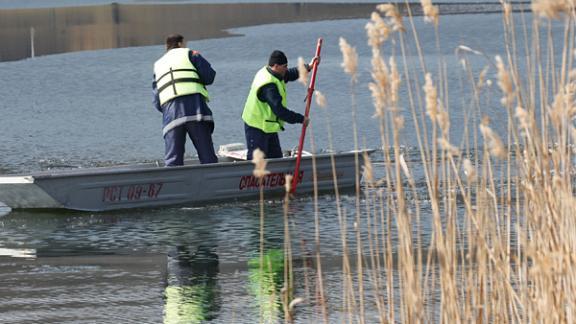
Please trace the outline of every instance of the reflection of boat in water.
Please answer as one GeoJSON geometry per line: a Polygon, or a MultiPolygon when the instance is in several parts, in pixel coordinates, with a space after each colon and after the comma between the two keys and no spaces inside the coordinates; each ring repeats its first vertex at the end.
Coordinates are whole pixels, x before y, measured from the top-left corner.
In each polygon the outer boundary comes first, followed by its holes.
{"type": "MultiPolygon", "coordinates": [[[[12,209],[27,208],[51,208],[96,211],[181,204],[203,204],[241,199],[257,199],[262,188],[267,196],[274,195],[278,196],[285,193],[285,176],[294,172],[296,157],[287,157],[268,160],[267,169],[270,173],[261,181],[253,176],[254,165],[250,162],[228,157],[221,157],[219,163],[202,165],[195,161],[187,161],[186,165],[178,167],[163,167],[157,163],[141,164],[67,170],[54,170],[37,172],[26,175],[10,175],[0,176],[0,201],[12,209]]],[[[363,154],[354,152],[330,154],[318,154],[314,156],[303,156],[299,174],[298,193],[311,193],[314,189],[313,157],[315,159],[317,186],[318,190],[324,192],[334,190],[334,177],[339,188],[353,187],[355,183],[355,158],[357,154],[362,165],[363,154]]]]}

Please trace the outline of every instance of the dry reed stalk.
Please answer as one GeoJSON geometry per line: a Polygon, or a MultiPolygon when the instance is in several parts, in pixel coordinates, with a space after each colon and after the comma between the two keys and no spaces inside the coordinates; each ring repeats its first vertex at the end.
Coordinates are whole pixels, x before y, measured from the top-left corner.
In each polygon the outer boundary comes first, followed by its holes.
{"type": "MultiPolygon", "coordinates": [[[[321,310],[324,323],[328,323],[328,313],[324,287],[324,280],[322,267],[320,233],[320,221],[319,216],[320,216],[318,200],[319,196],[318,189],[318,179],[316,161],[315,155],[312,156],[313,182],[314,191],[313,189],[314,207],[314,229],[315,245],[316,267],[316,277],[317,287],[315,296],[318,296],[318,303],[321,310]]],[[[312,152],[316,151],[314,132],[313,126],[310,126],[310,143],[312,152]]]]}
{"type": "MultiPolygon", "coordinates": [[[[421,267],[415,262],[412,254],[413,248],[410,221],[412,217],[408,211],[408,204],[405,198],[405,194],[402,174],[407,174],[407,166],[399,164],[401,154],[399,150],[400,146],[400,132],[404,126],[404,120],[400,113],[398,105],[398,91],[401,83],[394,56],[390,57],[390,68],[386,65],[379,48],[380,43],[376,41],[368,41],[372,48],[372,77],[374,81],[369,85],[376,108],[376,116],[379,120],[382,145],[384,149],[384,156],[387,168],[386,183],[394,185],[396,201],[391,202],[391,211],[396,221],[396,227],[400,237],[398,260],[401,288],[405,293],[400,296],[401,306],[400,319],[408,322],[424,320],[423,302],[418,271],[421,267]],[[389,136],[386,131],[386,125],[390,126],[395,159],[394,163],[389,150],[389,136]]],[[[394,318],[394,312],[390,310],[387,318],[394,318]]],[[[393,274],[389,273],[388,287],[393,274]]],[[[388,244],[388,256],[392,250],[388,244]]],[[[391,265],[393,263],[384,261],[385,264],[391,265]]],[[[368,37],[374,37],[369,31],[368,37]]],[[[397,27],[399,31],[404,30],[397,27]]]]}
{"type": "Polygon", "coordinates": [[[293,307],[297,304],[304,300],[300,298],[294,298],[294,291],[293,274],[294,272],[292,256],[292,247],[291,243],[292,241],[289,223],[289,209],[291,186],[293,176],[288,174],[285,177],[285,192],[283,208],[284,230],[284,246],[283,250],[284,256],[284,285],[281,292],[282,294],[282,304],[285,316],[285,322],[294,322],[294,316],[293,307]]]}
{"type": "Polygon", "coordinates": [[[381,276],[382,271],[384,271],[381,256],[384,250],[381,250],[380,246],[384,246],[379,240],[380,230],[384,224],[379,222],[379,212],[377,205],[378,198],[376,189],[378,184],[374,182],[373,166],[368,154],[364,151],[363,155],[364,161],[364,180],[367,187],[365,203],[366,219],[366,223],[368,234],[368,250],[370,254],[369,261],[372,271],[369,272],[369,278],[372,283],[372,288],[374,292],[374,297],[380,318],[381,323],[386,321],[386,301],[380,292],[384,288],[381,276]]]}
{"type": "MultiPolygon", "coordinates": [[[[358,148],[359,148],[358,142],[357,117],[357,110],[355,92],[355,85],[357,81],[357,64],[358,56],[355,48],[349,45],[345,39],[339,38],[339,44],[343,57],[343,61],[342,66],[345,72],[351,76],[352,126],[353,126],[355,159],[355,210],[356,220],[355,224],[363,224],[364,222],[361,216],[361,203],[360,198],[361,194],[360,181],[360,169],[358,148]]],[[[364,314],[365,310],[364,301],[364,265],[362,244],[357,244],[357,266],[359,299],[360,317],[360,322],[364,323],[364,314]]],[[[366,28],[376,37],[380,35],[384,35],[390,31],[383,31],[376,30],[378,28],[388,28],[379,15],[372,15],[374,24],[368,24],[366,28]]],[[[357,241],[360,242],[361,238],[360,231],[360,227],[356,225],[356,233],[357,241]]],[[[373,43],[376,44],[381,40],[374,40],[373,43]]],[[[383,36],[383,40],[388,36],[383,36]]],[[[318,105],[322,106],[321,101],[318,105]]]]}
{"type": "MultiPolygon", "coordinates": [[[[364,163],[366,194],[362,211],[357,190],[354,229],[347,228],[348,212],[341,206],[338,189],[335,185],[337,210],[343,253],[343,307],[349,322],[364,322],[369,313],[365,295],[364,279],[368,279],[374,291],[383,291],[384,295],[376,293],[374,299],[381,322],[460,322],[572,322],[576,317],[576,297],[571,292],[576,290],[576,237],[572,234],[576,221],[572,216],[576,203],[573,193],[573,153],[571,146],[576,140],[576,128],[569,122],[576,117],[573,79],[570,60],[566,56],[561,60],[561,72],[547,71],[557,65],[551,57],[542,65],[538,44],[534,56],[537,62],[523,78],[520,73],[510,4],[502,2],[506,37],[506,65],[500,57],[496,58],[498,85],[503,94],[502,103],[508,110],[508,134],[506,146],[484,118],[474,133],[474,143],[464,156],[459,147],[450,142],[450,120],[446,74],[440,69],[438,91],[424,64],[420,66],[425,83],[423,87],[411,86],[419,73],[406,65],[407,51],[403,33],[398,34],[399,42],[389,44],[401,47],[408,99],[416,128],[421,160],[431,209],[432,238],[428,246],[415,245],[414,226],[418,226],[421,202],[417,196],[418,186],[401,150],[404,119],[399,106],[400,77],[394,56],[386,63],[381,50],[387,40],[403,29],[394,6],[384,5],[377,7],[389,21],[374,13],[366,28],[372,52],[372,81],[369,86],[374,103],[384,158],[384,177],[375,178],[374,166],[366,156],[364,163]],[[356,239],[357,267],[352,269],[349,239],[356,239]],[[423,121],[427,115],[433,123],[429,139],[423,121]],[[483,137],[485,154],[479,157],[482,148],[476,139],[479,134],[483,137]],[[426,264],[421,264],[423,248],[428,251],[426,264]],[[416,200],[407,198],[410,191],[416,193],[416,200]],[[555,93],[554,100],[548,104],[549,93],[555,93]],[[435,292],[442,302],[435,303],[435,292]],[[529,85],[523,90],[520,80],[529,85]],[[512,208],[514,194],[517,208],[512,208]]],[[[548,8],[543,1],[533,1],[534,12],[548,18],[561,17],[558,12],[571,13],[573,9],[571,2],[552,1],[548,8]]],[[[475,81],[469,66],[465,65],[473,91],[473,109],[480,115],[480,92],[489,90],[485,67],[475,81]]],[[[357,76],[357,53],[345,40],[340,39],[344,71],[350,75],[354,86],[357,76]]],[[[428,1],[421,1],[427,18],[438,24],[438,10],[428,1]]],[[[318,274],[321,281],[319,242],[320,227],[315,209],[318,274]]],[[[563,53],[571,52],[573,42],[565,42],[563,53]]],[[[332,160],[333,182],[338,182],[332,160]]],[[[417,45],[421,63],[423,59],[421,48],[417,45]]],[[[288,302],[285,307],[289,313],[293,307],[288,302]]],[[[538,30],[534,34],[539,45],[538,30]]],[[[327,310],[323,309],[325,323],[327,310]]]]}
{"type": "MultiPolygon", "coordinates": [[[[331,159],[331,171],[334,188],[335,198],[335,202],[340,232],[343,255],[342,256],[343,284],[344,288],[342,292],[342,308],[349,316],[349,322],[351,322],[357,308],[357,297],[353,282],[353,275],[350,258],[349,259],[348,235],[346,211],[343,207],[338,186],[338,179],[334,154],[332,153],[330,157],[331,159]]],[[[328,133],[328,144],[330,152],[334,152],[332,129],[330,119],[330,115],[328,111],[328,107],[323,107],[327,111],[326,116],[326,121],[328,133]]],[[[320,254],[317,254],[318,263],[320,264],[320,254]]],[[[325,320],[327,320],[327,315],[324,316],[325,320]]]]}
{"type": "MultiPolygon", "coordinates": [[[[264,273],[264,247],[264,221],[265,217],[264,208],[264,193],[263,186],[260,186],[260,209],[259,248],[259,269],[260,273],[264,273]]],[[[255,166],[255,169],[253,171],[253,175],[261,182],[268,173],[266,169],[266,164],[265,155],[260,149],[256,149],[253,153],[253,158],[252,162],[255,166]]],[[[259,310],[259,318],[260,322],[264,322],[265,314],[264,307],[261,306],[259,310]]],[[[259,284],[260,294],[264,295],[263,294],[264,285],[259,284]]]]}
{"type": "Polygon", "coordinates": [[[299,82],[306,87],[308,86],[308,77],[309,73],[307,68],[306,67],[304,60],[302,57],[298,57],[297,66],[299,74],[298,82],[299,82]]]}
{"type": "Polygon", "coordinates": [[[512,25],[511,24],[512,12],[512,5],[502,0],[500,0],[503,10],[503,15],[504,19],[508,26],[512,25]]]}
{"type": "MultiPolygon", "coordinates": [[[[374,81],[369,85],[375,105],[376,115],[379,120],[381,139],[382,143],[388,143],[387,136],[384,131],[385,127],[385,108],[387,103],[389,83],[388,81],[389,75],[386,65],[380,55],[379,47],[381,43],[376,38],[379,33],[367,28],[367,32],[373,55],[372,60],[372,77],[374,81]]],[[[394,308],[394,284],[393,273],[394,263],[391,257],[393,254],[392,249],[392,245],[383,242],[377,246],[382,246],[388,257],[383,260],[383,266],[386,270],[388,275],[386,280],[387,302],[388,307],[387,316],[383,314],[380,318],[385,318],[389,321],[393,321],[395,316],[394,308]]],[[[388,145],[382,144],[384,156],[388,170],[391,158],[388,149],[388,145]]],[[[391,183],[391,180],[387,171],[386,183],[391,183]]],[[[379,195],[375,203],[379,201],[384,202],[384,199],[379,195]]],[[[386,29],[389,27],[383,24],[381,28],[386,29]]],[[[390,242],[390,236],[388,235],[387,241],[390,242]]],[[[386,227],[390,230],[390,225],[386,227]]],[[[383,215],[381,213],[381,221],[383,215]]],[[[386,34],[389,31],[385,30],[386,34]]],[[[384,224],[383,220],[381,223],[384,224]]]]}

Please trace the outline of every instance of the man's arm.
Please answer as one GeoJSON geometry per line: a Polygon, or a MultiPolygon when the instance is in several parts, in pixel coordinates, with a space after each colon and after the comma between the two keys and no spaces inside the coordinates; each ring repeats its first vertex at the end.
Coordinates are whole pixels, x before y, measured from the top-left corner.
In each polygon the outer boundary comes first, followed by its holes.
{"type": "Polygon", "coordinates": [[[304,116],[298,113],[292,111],[282,106],[282,98],[275,84],[268,84],[263,86],[262,86],[258,92],[258,96],[259,100],[263,101],[268,103],[272,110],[275,115],[280,119],[286,122],[291,124],[298,123],[303,123],[304,119],[304,116]]]}
{"type": "MultiPolygon", "coordinates": [[[[162,112],[162,109],[160,103],[159,94],[156,81],[153,81],[152,87],[153,91],[153,104],[154,108],[160,112],[162,112]]],[[[156,79],[154,75],[154,80],[156,79]]]]}
{"type": "Polygon", "coordinates": [[[297,80],[299,77],[299,72],[297,67],[295,67],[287,69],[284,79],[285,82],[289,82],[297,80]]]}
{"type": "Polygon", "coordinates": [[[199,77],[201,81],[204,85],[208,85],[212,84],[215,78],[216,72],[211,66],[211,64],[196,51],[189,51],[189,57],[190,61],[196,68],[198,72],[199,77]]]}
{"type": "MultiPolygon", "coordinates": [[[[288,69],[284,77],[284,81],[287,82],[294,81],[298,79],[299,77],[299,72],[298,67],[294,67],[288,69]]],[[[309,72],[310,72],[312,67],[312,63],[308,64],[305,63],[304,66],[307,70],[309,72]]],[[[315,58],[312,61],[313,63],[316,58],[315,58]]]]}

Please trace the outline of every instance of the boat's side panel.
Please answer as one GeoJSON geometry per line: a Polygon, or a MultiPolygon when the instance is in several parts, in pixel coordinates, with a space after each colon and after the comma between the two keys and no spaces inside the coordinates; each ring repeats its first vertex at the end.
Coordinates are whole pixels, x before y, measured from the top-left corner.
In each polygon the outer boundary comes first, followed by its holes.
{"type": "Polygon", "coordinates": [[[11,208],[63,208],[62,204],[55,200],[50,196],[41,188],[34,183],[34,179],[30,177],[4,177],[0,183],[0,201],[11,208]]]}
{"type": "Polygon", "coordinates": [[[181,170],[173,170],[167,173],[159,169],[154,172],[147,172],[127,174],[88,175],[72,178],[42,179],[37,182],[57,200],[68,209],[100,211],[127,208],[168,205],[181,203],[187,201],[189,196],[193,196],[198,186],[193,185],[193,178],[197,177],[193,172],[181,170]]]}
{"type": "MultiPolygon", "coordinates": [[[[238,162],[188,167],[137,169],[132,172],[123,172],[74,174],[74,176],[50,176],[38,178],[34,181],[65,208],[81,210],[109,210],[113,209],[156,206],[179,204],[204,204],[209,202],[257,198],[262,188],[267,196],[284,194],[285,175],[293,173],[295,162],[294,158],[268,160],[267,170],[271,172],[260,182],[252,175],[255,166],[249,162],[238,162]]],[[[335,165],[338,187],[350,187],[354,185],[354,154],[335,157],[335,165]]],[[[331,157],[327,155],[316,159],[318,191],[334,190],[332,161],[331,157]]],[[[303,158],[300,171],[301,181],[298,186],[298,193],[312,192],[314,188],[312,158],[303,158]]]]}

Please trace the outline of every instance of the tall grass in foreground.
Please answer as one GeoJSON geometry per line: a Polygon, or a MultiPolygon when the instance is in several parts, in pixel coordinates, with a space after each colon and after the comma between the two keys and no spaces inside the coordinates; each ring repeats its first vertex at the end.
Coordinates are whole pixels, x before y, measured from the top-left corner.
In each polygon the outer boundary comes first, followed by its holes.
{"type": "MultiPolygon", "coordinates": [[[[356,209],[352,211],[342,211],[336,194],[344,255],[342,262],[342,305],[332,305],[325,299],[320,242],[316,235],[316,281],[315,303],[321,306],[321,318],[328,323],[331,309],[338,309],[343,313],[342,322],[371,322],[366,315],[377,313],[379,322],[489,322],[493,323],[522,322],[576,322],[576,203],[573,192],[573,143],[576,139],[575,116],[576,69],[574,69],[575,2],[547,0],[532,2],[533,16],[522,13],[513,16],[511,5],[503,2],[504,52],[490,60],[482,71],[473,71],[464,55],[462,61],[470,85],[471,107],[461,107],[469,110],[466,134],[471,134],[458,143],[451,142],[450,108],[446,66],[441,57],[435,70],[426,65],[410,9],[402,16],[394,4],[379,5],[366,26],[369,44],[372,50],[372,81],[369,86],[374,103],[376,121],[379,125],[385,174],[377,179],[367,156],[363,165],[365,187],[357,189],[356,209]],[[480,103],[489,72],[496,76],[502,108],[507,114],[507,136],[503,140],[491,127],[490,117],[483,114],[480,103]],[[401,136],[405,123],[414,123],[424,175],[427,200],[418,196],[419,188],[401,150],[401,136]],[[543,46],[542,33],[550,39],[554,19],[564,24],[564,41],[559,49],[552,41],[543,46]],[[415,41],[419,66],[408,65],[409,50],[408,39],[415,41]],[[432,239],[424,244],[420,231],[422,221],[432,224],[432,239]],[[346,228],[345,213],[354,213],[354,228],[346,228]],[[519,35],[516,26],[527,23],[531,16],[531,33],[524,27],[519,35]],[[407,104],[400,104],[399,94],[402,87],[408,95],[407,104]],[[425,220],[421,211],[425,204],[431,211],[425,220]],[[350,251],[347,243],[354,238],[357,250],[350,251]],[[520,59],[525,60],[526,69],[519,69],[520,59]],[[523,49],[519,45],[518,38],[525,40],[523,49]],[[397,240],[390,239],[397,232],[397,240]]],[[[344,69],[351,77],[351,88],[356,87],[358,59],[355,49],[346,40],[340,39],[344,69]]],[[[439,30],[440,18],[438,8],[422,0],[423,14],[435,32],[437,49],[440,54],[439,30]]],[[[291,272],[285,276],[284,298],[286,321],[291,321],[295,297],[291,272]]],[[[287,243],[290,242],[289,211],[285,209],[287,243]]],[[[481,53],[462,45],[458,50],[472,55],[481,53]]],[[[286,273],[294,270],[290,262],[286,273]]],[[[316,220],[316,233],[321,231],[316,220]]]]}

